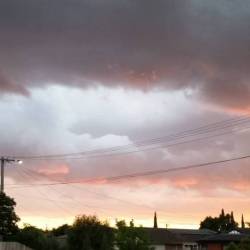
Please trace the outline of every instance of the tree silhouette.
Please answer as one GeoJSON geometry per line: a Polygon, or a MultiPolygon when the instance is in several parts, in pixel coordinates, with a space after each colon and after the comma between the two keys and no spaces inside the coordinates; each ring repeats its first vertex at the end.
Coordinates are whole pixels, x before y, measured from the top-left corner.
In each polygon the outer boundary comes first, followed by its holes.
{"type": "Polygon", "coordinates": [[[17,233],[18,229],[17,222],[19,221],[19,217],[16,215],[15,210],[16,203],[13,199],[8,196],[3,192],[0,192],[0,235],[4,236],[4,237],[13,235],[13,234],[17,233]]]}
{"type": "Polygon", "coordinates": [[[25,227],[19,231],[17,235],[15,236],[14,240],[23,244],[35,250],[58,250],[59,248],[58,242],[57,242],[55,237],[51,236],[50,236],[42,230],[38,228],[34,227],[30,225],[25,225],[25,227]]]}
{"type": "Polygon", "coordinates": [[[65,224],[56,228],[53,228],[51,231],[54,236],[59,236],[66,235],[67,233],[71,228],[72,227],[67,224],[65,224]]]}
{"type": "Polygon", "coordinates": [[[157,217],[156,211],[154,214],[154,228],[158,228],[157,217]]]}
{"type": "Polygon", "coordinates": [[[223,208],[221,214],[217,217],[213,217],[209,216],[204,219],[200,224],[200,228],[203,229],[208,229],[219,232],[228,232],[234,230],[235,230],[238,228],[238,224],[239,223],[235,222],[233,212],[230,213],[232,214],[225,214],[224,210],[223,208]]]}
{"type": "Polygon", "coordinates": [[[116,225],[117,227],[116,238],[116,242],[118,249],[123,250],[151,250],[153,249],[150,245],[149,239],[145,231],[144,231],[142,227],[135,227],[132,219],[129,226],[127,226],[124,220],[120,220],[122,221],[117,221],[116,225]]]}
{"type": "Polygon", "coordinates": [[[74,250],[112,250],[114,243],[114,233],[113,231],[106,222],[100,222],[96,216],[87,216],[83,215],[76,218],[76,219],[68,234],[68,241],[69,249],[74,250]]]}
{"type": "Polygon", "coordinates": [[[241,224],[241,228],[243,228],[244,230],[245,226],[244,217],[242,213],[241,224]]]}
{"type": "Polygon", "coordinates": [[[246,238],[242,240],[239,245],[239,249],[242,250],[250,250],[250,238],[246,238]]]}
{"type": "Polygon", "coordinates": [[[226,250],[240,250],[238,246],[234,243],[230,243],[225,249],[226,250]]]}

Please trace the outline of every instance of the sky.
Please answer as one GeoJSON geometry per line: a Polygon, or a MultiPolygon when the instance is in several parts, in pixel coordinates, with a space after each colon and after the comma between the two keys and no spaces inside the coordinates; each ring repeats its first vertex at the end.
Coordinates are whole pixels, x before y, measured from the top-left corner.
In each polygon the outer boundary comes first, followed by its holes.
{"type": "Polygon", "coordinates": [[[229,159],[249,154],[250,136],[248,115],[250,110],[250,46],[250,2],[241,0],[190,0],[186,1],[164,0],[39,0],[2,0],[0,4],[0,129],[1,133],[0,148],[1,155],[24,160],[22,165],[6,164],[5,192],[16,199],[17,205],[16,209],[22,223],[27,223],[44,228],[49,228],[73,221],[77,214],[96,215],[114,225],[116,219],[133,219],[137,225],[152,226],[154,211],[158,213],[158,223],[161,227],[196,228],[206,215],[217,216],[222,208],[229,212],[234,211],[235,217],[239,222],[243,212],[246,221],[250,221],[250,176],[248,159],[207,166],[200,168],[113,180],[108,177],[120,176],[181,167],[229,159]]]}

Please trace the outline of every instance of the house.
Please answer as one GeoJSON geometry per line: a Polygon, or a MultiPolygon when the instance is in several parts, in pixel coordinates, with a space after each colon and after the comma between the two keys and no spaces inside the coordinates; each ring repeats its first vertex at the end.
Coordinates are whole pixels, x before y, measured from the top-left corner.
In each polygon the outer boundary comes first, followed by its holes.
{"type": "Polygon", "coordinates": [[[237,231],[243,234],[245,234],[249,236],[250,236],[250,228],[238,228],[237,231]]]}
{"type": "Polygon", "coordinates": [[[154,247],[155,250],[182,250],[182,243],[180,238],[173,233],[172,233],[168,230],[165,228],[143,228],[143,229],[147,235],[152,245],[150,246],[154,247]]]}
{"type": "Polygon", "coordinates": [[[156,250],[198,250],[200,247],[198,241],[207,237],[215,234],[215,232],[210,230],[204,229],[200,230],[188,229],[178,229],[156,228],[143,228],[146,233],[148,236],[152,245],[155,249],[156,250]]]}
{"type": "Polygon", "coordinates": [[[226,246],[227,246],[232,242],[237,244],[242,240],[250,236],[248,235],[250,234],[241,233],[237,231],[232,231],[234,232],[226,233],[219,233],[199,240],[198,242],[200,246],[200,250],[224,250],[226,246]]]}
{"type": "MultiPolygon", "coordinates": [[[[148,228],[144,227],[142,228],[148,237],[151,243],[151,246],[156,250],[199,250],[200,248],[198,241],[207,237],[215,234],[214,231],[204,229],[200,230],[186,229],[178,229],[156,228],[148,228]]],[[[57,237],[58,243],[62,246],[66,246],[67,238],[66,234],[61,236],[57,237]]]]}
{"type": "Polygon", "coordinates": [[[152,244],[155,248],[155,250],[197,250],[199,249],[199,245],[198,241],[204,238],[212,235],[217,233],[213,231],[208,229],[178,229],[158,228],[157,225],[158,225],[157,220],[157,215],[155,211],[154,216],[154,228],[144,228],[144,229],[147,233],[152,244]]]}
{"type": "Polygon", "coordinates": [[[213,231],[208,229],[168,229],[168,230],[176,235],[181,239],[182,239],[182,249],[185,250],[194,250],[199,249],[199,246],[198,241],[204,238],[215,234],[216,232],[213,231]]]}

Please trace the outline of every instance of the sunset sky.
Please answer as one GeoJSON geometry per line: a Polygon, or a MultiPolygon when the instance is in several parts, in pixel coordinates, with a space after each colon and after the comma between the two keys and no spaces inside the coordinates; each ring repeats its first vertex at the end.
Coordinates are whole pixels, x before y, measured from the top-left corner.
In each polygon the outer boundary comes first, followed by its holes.
{"type": "Polygon", "coordinates": [[[108,177],[128,175],[141,172],[175,168],[234,158],[250,154],[250,119],[246,118],[250,110],[250,1],[236,0],[189,0],[185,1],[167,0],[1,0],[0,8],[0,154],[24,160],[22,165],[6,164],[5,192],[16,199],[18,215],[22,218],[21,223],[27,223],[44,228],[49,228],[73,221],[77,214],[93,214],[114,224],[115,219],[134,219],[137,225],[152,226],[154,210],[158,213],[159,226],[197,228],[201,219],[208,215],[216,216],[223,207],[227,213],[233,211],[238,222],[243,212],[246,221],[250,221],[250,158],[194,169],[121,179],[113,181],[108,177]],[[189,132],[201,127],[198,134],[189,132]],[[176,135],[170,141],[168,135],[176,135]]]}

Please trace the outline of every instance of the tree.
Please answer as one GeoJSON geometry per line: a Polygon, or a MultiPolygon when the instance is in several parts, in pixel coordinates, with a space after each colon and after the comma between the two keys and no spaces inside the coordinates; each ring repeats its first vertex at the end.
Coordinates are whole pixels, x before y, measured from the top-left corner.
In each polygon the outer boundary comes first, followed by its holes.
{"type": "Polygon", "coordinates": [[[225,214],[223,208],[221,214],[217,217],[212,217],[210,216],[206,217],[202,222],[201,220],[200,227],[202,229],[208,229],[219,232],[228,232],[234,230],[235,230],[238,228],[238,224],[239,223],[235,222],[233,212],[230,213],[232,214],[225,214]]]}
{"type": "Polygon", "coordinates": [[[74,250],[112,250],[114,243],[114,234],[113,229],[111,229],[107,223],[99,221],[96,216],[87,216],[83,215],[83,216],[76,217],[72,227],[69,231],[68,236],[68,243],[69,249],[74,250]]]}
{"type": "Polygon", "coordinates": [[[43,230],[37,228],[30,225],[25,225],[25,227],[19,231],[15,238],[14,239],[19,242],[35,250],[55,250],[59,249],[59,246],[55,238],[55,237],[47,235],[43,230]]]}
{"type": "Polygon", "coordinates": [[[244,217],[242,213],[241,222],[241,228],[244,229],[245,227],[244,217]]]}
{"type": "Polygon", "coordinates": [[[158,228],[157,219],[157,215],[155,211],[154,216],[154,228],[158,228]]]}
{"type": "Polygon", "coordinates": [[[240,249],[235,243],[231,243],[224,249],[227,250],[240,250],[240,249]]]}
{"type": "Polygon", "coordinates": [[[227,250],[250,250],[250,238],[247,238],[242,240],[241,241],[237,246],[235,243],[231,243],[224,249],[227,250]]]}
{"type": "Polygon", "coordinates": [[[244,239],[240,242],[239,247],[240,250],[250,250],[250,238],[245,238],[247,239],[244,239]]]}
{"type": "Polygon", "coordinates": [[[221,217],[224,218],[225,217],[225,213],[223,208],[221,212],[221,217]]]}
{"type": "Polygon", "coordinates": [[[220,226],[219,219],[215,217],[216,218],[214,218],[210,216],[206,217],[203,221],[201,221],[200,225],[200,229],[209,229],[214,231],[218,231],[220,230],[220,226]]]}
{"type": "Polygon", "coordinates": [[[0,192],[0,235],[7,237],[17,233],[18,229],[17,222],[19,221],[19,217],[16,215],[15,210],[16,202],[11,198],[4,193],[2,192],[0,192]]]}
{"type": "Polygon", "coordinates": [[[120,220],[122,221],[117,221],[116,226],[117,226],[116,239],[116,243],[119,249],[120,250],[150,250],[154,248],[150,247],[150,243],[148,237],[146,233],[143,229],[142,227],[135,227],[132,219],[129,226],[127,226],[125,220],[120,220]]]}
{"type": "Polygon", "coordinates": [[[70,229],[72,227],[67,224],[63,224],[65,225],[60,226],[57,228],[53,228],[51,232],[54,236],[59,236],[66,235],[70,229]]]}

